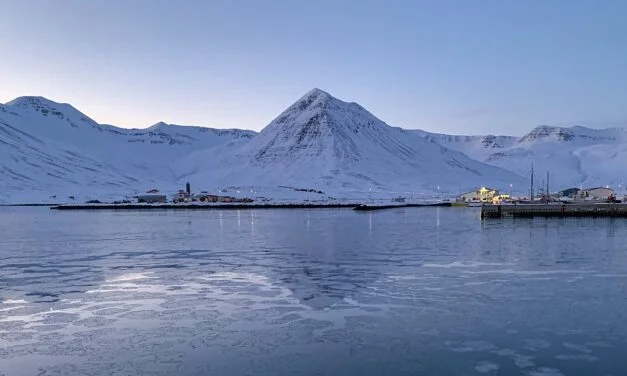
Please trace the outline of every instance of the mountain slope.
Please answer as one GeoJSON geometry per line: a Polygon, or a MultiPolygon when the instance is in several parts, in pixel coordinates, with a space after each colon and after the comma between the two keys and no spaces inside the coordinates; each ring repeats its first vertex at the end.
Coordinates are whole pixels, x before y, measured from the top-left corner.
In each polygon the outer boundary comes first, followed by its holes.
{"type": "Polygon", "coordinates": [[[520,193],[526,193],[531,165],[535,166],[539,186],[547,169],[551,172],[551,185],[554,189],[575,186],[610,186],[624,190],[627,173],[627,134],[624,129],[613,128],[597,130],[578,126],[568,128],[540,126],[522,137],[502,136],[457,136],[391,127],[357,104],[343,102],[320,90],[314,89],[290,106],[259,133],[234,129],[224,130],[159,123],[145,129],[125,129],[98,123],[70,105],[58,103],[39,97],[20,97],[0,107],[0,202],[29,202],[76,196],[78,200],[93,198],[118,198],[155,187],[167,192],[176,190],[188,180],[199,190],[238,186],[273,187],[288,186],[323,190],[327,192],[367,192],[371,189],[391,195],[400,192],[437,191],[437,187],[454,193],[481,185],[491,185],[509,190],[510,183],[520,193]]]}
{"type": "Polygon", "coordinates": [[[512,136],[502,136],[489,135],[483,136],[453,135],[432,133],[421,130],[412,130],[410,131],[426,139],[453,150],[459,151],[474,159],[483,160],[489,155],[497,152],[502,149],[509,148],[516,144],[519,138],[512,136]]]}
{"type": "Polygon", "coordinates": [[[580,126],[564,127],[539,126],[520,138],[505,136],[449,136],[417,131],[421,136],[439,143],[443,146],[463,152],[474,159],[509,170],[523,176],[529,176],[532,163],[541,177],[548,170],[551,174],[551,184],[556,188],[587,186],[604,186],[623,187],[627,176],[627,166],[624,162],[627,158],[627,133],[622,128],[592,129],[580,126]]]}
{"type": "Polygon", "coordinates": [[[524,179],[510,172],[475,161],[460,152],[452,151],[425,139],[409,131],[391,127],[375,117],[358,104],[342,102],[322,90],[314,89],[301,98],[276,118],[253,139],[220,155],[213,155],[205,170],[197,169],[196,156],[184,160],[179,170],[186,178],[213,185],[294,185],[331,190],[366,191],[370,189],[408,191],[426,190],[435,191],[438,186],[456,191],[461,187],[472,187],[480,185],[508,185],[512,183],[521,184],[524,179]],[[196,166],[186,171],[184,165],[196,166]]]}
{"type": "Polygon", "coordinates": [[[173,187],[179,183],[176,175],[171,168],[172,163],[193,151],[211,148],[235,139],[249,139],[255,135],[253,131],[227,130],[169,125],[161,123],[144,130],[118,128],[110,125],[100,125],[70,105],[57,103],[40,97],[22,97],[0,106],[0,171],[4,177],[0,181],[0,202],[19,202],[48,201],[52,195],[67,199],[68,196],[87,197],[109,196],[114,197],[155,186],[173,187]]]}

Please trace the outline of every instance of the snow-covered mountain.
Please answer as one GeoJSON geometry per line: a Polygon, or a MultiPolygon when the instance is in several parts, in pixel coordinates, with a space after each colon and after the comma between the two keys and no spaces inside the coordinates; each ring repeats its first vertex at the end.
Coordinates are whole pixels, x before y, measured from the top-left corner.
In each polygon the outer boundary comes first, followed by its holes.
{"type": "Polygon", "coordinates": [[[313,89],[281,114],[250,141],[226,151],[213,150],[195,154],[183,159],[177,169],[190,181],[197,181],[212,185],[266,185],[270,186],[289,185],[333,191],[349,191],[364,192],[372,189],[405,192],[414,192],[424,190],[434,191],[439,187],[455,192],[461,189],[485,185],[507,186],[511,183],[522,184],[525,179],[508,171],[478,162],[457,151],[450,150],[424,138],[414,132],[392,127],[378,119],[358,104],[344,102],[319,89],[313,89]]]}
{"type": "Polygon", "coordinates": [[[54,195],[63,200],[70,196],[85,198],[118,197],[122,194],[157,186],[168,188],[179,184],[177,176],[171,167],[174,162],[196,150],[211,148],[235,140],[252,138],[256,132],[240,130],[222,130],[199,127],[176,126],[160,123],[146,129],[124,129],[97,123],[70,105],[58,103],[39,97],[22,97],[0,106],[0,190],[0,202],[21,202],[46,201],[54,195]]]}
{"type": "Polygon", "coordinates": [[[330,193],[376,191],[389,193],[446,190],[454,192],[484,185],[508,188],[513,183],[515,192],[526,192],[532,162],[540,183],[547,169],[551,172],[551,185],[554,189],[575,186],[610,186],[625,189],[627,176],[627,132],[622,128],[593,129],[582,127],[538,127],[522,137],[504,136],[457,136],[391,127],[357,104],[344,102],[321,90],[314,89],[288,108],[259,133],[239,129],[224,130],[159,123],[145,129],[125,129],[98,123],[68,104],[57,103],[40,97],[22,97],[0,106],[0,202],[42,202],[56,195],[61,201],[75,195],[77,200],[118,198],[155,187],[165,191],[176,190],[188,180],[198,189],[216,189],[229,186],[273,187],[284,186],[323,190],[330,193]]]}
{"type": "Polygon", "coordinates": [[[592,129],[580,126],[564,127],[538,126],[522,137],[500,136],[453,136],[416,131],[416,133],[445,147],[462,152],[472,158],[482,162],[507,169],[522,176],[529,176],[532,163],[539,176],[540,182],[546,171],[550,171],[552,186],[556,188],[587,186],[604,186],[609,185],[617,189],[624,189],[627,175],[627,133],[623,128],[592,129]]]}
{"type": "Polygon", "coordinates": [[[216,189],[228,186],[278,187],[286,186],[325,190],[329,192],[362,192],[370,190],[389,193],[445,190],[454,191],[484,185],[522,184],[524,179],[508,171],[478,162],[457,151],[450,150],[416,132],[388,126],[357,104],[343,102],[320,90],[314,89],[291,106],[273,121],[259,134],[244,130],[222,130],[200,127],[179,126],[160,123],[146,129],[125,129],[98,123],[68,104],[57,103],[40,97],[22,97],[0,106],[0,202],[27,202],[60,201],[74,195],[78,200],[119,198],[155,187],[165,191],[178,189],[186,180],[198,188],[216,189]]]}
{"type": "Polygon", "coordinates": [[[489,135],[483,136],[461,135],[452,135],[426,132],[422,130],[411,130],[416,134],[422,137],[453,150],[459,151],[475,159],[480,160],[501,149],[510,147],[518,141],[519,137],[509,136],[499,136],[489,135]]]}

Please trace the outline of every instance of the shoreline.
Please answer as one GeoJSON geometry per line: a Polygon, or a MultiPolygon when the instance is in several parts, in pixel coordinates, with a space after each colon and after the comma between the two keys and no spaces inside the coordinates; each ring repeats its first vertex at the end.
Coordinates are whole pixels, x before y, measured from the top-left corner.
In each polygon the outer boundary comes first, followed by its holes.
{"type": "Polygon", "coordinates": [[[231,210],[254,209],[353,209],[357,211],[369,211],[400,208],[444,206],[451,206],[451,204],[446,202],[439,203],[417,203],[396,205],[352,203],[300,203],[248,204],[243,204],[239,203],[229,204],[77,204],[55,205],[44,205],[50,206],[50,210],[70,211],[87,210],[190,210],[231,210]]]}
{"type": "Polygon", "coordinates": [[[285,204],[204,204],[206,205],[198,204],[88,204],[54,205],[49,208],[52,210],[227,210],[256,209],[293,209],[326,208],[353,208],[359,204],[293,204],[287,203],[285,204]]]}
{"type": "Polygon", "coordinates": [[[29,203],[25,204],[24,203],[20,204],[0,204],[0,207],[49,207],[58,206],[61,204],[53,204],[33,203],[29,203]]]}

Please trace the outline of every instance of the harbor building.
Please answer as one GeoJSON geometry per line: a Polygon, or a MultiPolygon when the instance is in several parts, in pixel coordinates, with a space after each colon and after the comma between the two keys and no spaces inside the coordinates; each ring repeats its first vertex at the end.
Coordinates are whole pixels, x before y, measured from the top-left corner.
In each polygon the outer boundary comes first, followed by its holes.
{"type": "Polygon", "coordinates": [[[467,202],[474,201],[487,202],[492,203],[495,198],[499,196],[499,192],[498,190],[486,187],[481,187],[476,190],[461,194],[459,198],[459,201],[467,202]]]}

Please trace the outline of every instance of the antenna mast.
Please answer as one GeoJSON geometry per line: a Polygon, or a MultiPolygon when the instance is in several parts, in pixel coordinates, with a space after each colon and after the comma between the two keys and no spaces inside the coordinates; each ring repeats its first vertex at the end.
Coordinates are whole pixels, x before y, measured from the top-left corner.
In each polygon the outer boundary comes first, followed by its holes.
{"type": "Polygon", "coordinates": [[[550,174],[548,170],[547,173],[547,179],[546,190],[547,202],[550,201],[549,183],[549,180],[550,174]]]}
{"type": "Polygon", "coordinates": [[[530,201],[533,202],[534,196],[534,188],[533,190],[534,184],[534,173],[533,164],[532,162],[531,169],[531,184],[530,197],[530,201]]]}

